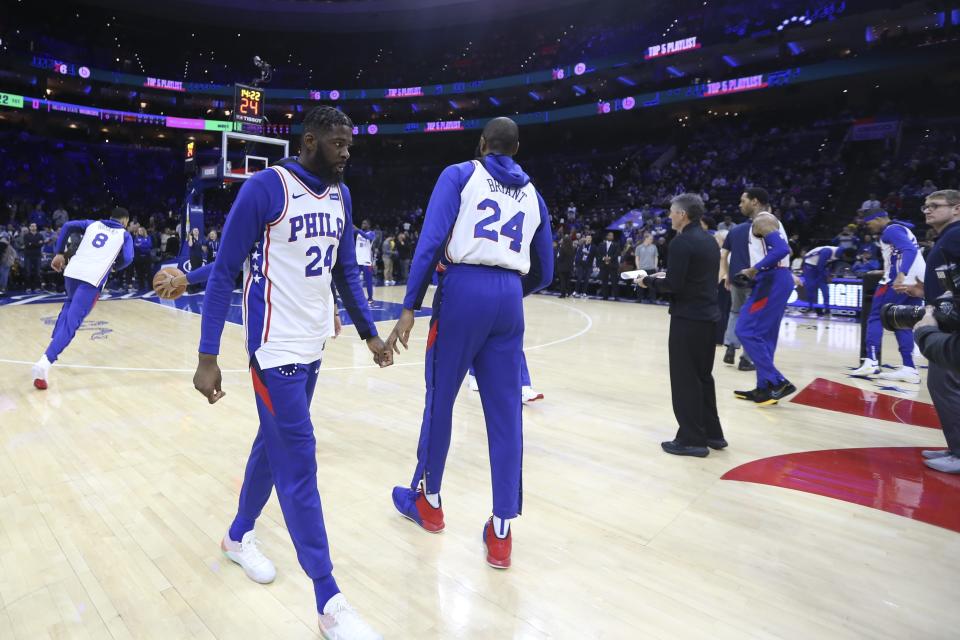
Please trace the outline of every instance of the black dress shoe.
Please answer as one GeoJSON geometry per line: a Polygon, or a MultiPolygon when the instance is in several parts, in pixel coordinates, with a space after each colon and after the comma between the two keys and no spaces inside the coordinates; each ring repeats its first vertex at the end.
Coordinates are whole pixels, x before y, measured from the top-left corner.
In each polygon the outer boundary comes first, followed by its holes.
{"type": "Polygon", "coordinates": [[[750,361],[741,356],[738,366],[738,371],[755,371],[756,367],[753,362],[750,361]]]}
{"type": "Polygon", "coordinates": [[[796,392],[797,388],[787,380],[784,380],[781,384],[770,389],[770,394],[774,399],[779,400],[796,392]]]}
{"type": "Polygon", "coordinates": [[[718,439],[707,439],[707,446],[712,449],[716,450],[720,450],[726,448],[728,444],[726,440],[722,438],[718,439]]]}
{"type": "Polygon", "coordinates": [[[723,363],[730,365],[733,365],[735,360],[735,355],[736,349],[733,347],[728,345],[726,348],[726,351],[723,357],[723,363]]]}
{"type": "Polygon", "coordinates": [[[710,450],[706,447],[701,447],[685,445],[676,440],[661,442],[662,449],[666,452],[674,455],[704,457],[708,456],[710,450]]]}

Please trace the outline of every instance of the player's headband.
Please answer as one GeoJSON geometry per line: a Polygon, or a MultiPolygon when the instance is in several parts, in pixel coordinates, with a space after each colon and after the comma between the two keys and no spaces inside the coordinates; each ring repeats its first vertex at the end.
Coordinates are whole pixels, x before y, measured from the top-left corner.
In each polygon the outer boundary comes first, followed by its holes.
{"type": "Polygon", "coordinates": [[[889,217],[889,215],[886,211],[882,210],[877,210],[863,217],[864,223],[878,218],[885,217],[889,217]]]}

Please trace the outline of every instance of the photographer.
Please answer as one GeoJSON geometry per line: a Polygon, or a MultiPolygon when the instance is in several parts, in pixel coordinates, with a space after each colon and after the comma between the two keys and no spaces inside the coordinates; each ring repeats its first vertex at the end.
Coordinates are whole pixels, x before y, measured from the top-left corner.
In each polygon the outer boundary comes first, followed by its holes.
{"type": "Polygon", "coordinates": [[[914,333],[916,342],[922,353],[931,363],[960,373],[960,333],[942,331],[934,314],[934,306],[928,306],[923,319],[914,326],[914,333]]]}
{"type": "MultiPolygon", "coordinates": [[[[924,328],[917,333],[916,339],[923,353],[929,360],[927,383],[932,400],[939,416],[948,449],[922,451],[926,466],[941,472],[960,474],[960,368],[943,366],[947,360],[939,356],[949,357],[948,345],[956,345],[956,336],[943,336],[939,329],[934,330],[932,314],[928,311],[929,321],[925,319],[915,326],[924,328]]],[[[942,274],[946,265],[960,265],[960,190],[942,190],[929,193],[922,208],[926,222],[937,234],[937,240],[927,259],[924,282],[916,285],[901,285],[896,288],[912,296],[923,296],[927,305],[942,308],[946,295],[945,285],[949,287],[950,279],[944,284],[937,275],[938,267],[942,274]]]]}

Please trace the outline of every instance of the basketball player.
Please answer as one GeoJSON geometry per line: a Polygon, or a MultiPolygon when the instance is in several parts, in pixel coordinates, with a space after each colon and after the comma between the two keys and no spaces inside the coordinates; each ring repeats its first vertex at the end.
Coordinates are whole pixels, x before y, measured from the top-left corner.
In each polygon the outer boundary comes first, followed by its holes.
{"type": "Polygon", "coordinates": [[[878,235],[884,263],[884,275],[875,293],[870,315],[867,322],[866,345],[867,356],[859,368],[852,371],[852,375],[875,376],[880,379],[920,384],[920,378],[913,359],[914,342],[912,329],[896,330],[895,334],[902,359],[902,367],[897,370],[881,373],[877,353],[882,341],[883,331],[880,315],[882,308],[885,304],[909,305],[922,306],[922,299],[894,289],[904,284],[914,284],[922,280],[925,269],[925,262],[919,251],[919,244],[908,223],[892,221],[886,211],[876,210],[865,215],[864,222],[872,234],[878,235]]]}
{"type": "MultiPolygon", "coordinates": [[[[544,399],[544,394],[533,389],[529,371],[526,360],[525,353],[521,353],[521,401],[524,404],[544,399]]],[[[479,386],[476,379],[475,368],[471,365],[468,374],[468,380],[469,386],[472,391],[479,391],[479,386]]]]}
{"type": "Polygon", "coordinates": [[[381,368],[392,364],[392,354],[379,338],[362,295],[355,255],[350,193],[341,180],[352,142],[352,122],[345,114],[328,106],[311,108],[304,120],[300,154],[252,176],[241,188],[224,227],[220,249],[206,288],[195,387],[213,404],[223,397],[217,354],[236,275],[244,267],[244,323],[260,425],[247,464],[236,517],[221,544],[222,551],[256,582],[270,583],[277,570],[258,548],[253,526],[274,487],[301,566],[313,582],[321,633],[330,640],[363,640],[380,638],[347,603],[333,576],[316,475],[316,444],[309,409],[316,384],[325,341],[332,331],[331,280],[335,284],[358,331],[381,368]]]}
{"type": "Polygon", "coordinates": [[[809,307],[803,311],[816,310],[817,314],[823,316],[825,308],[829,308],[829,265],[836,261],[845,250],[834,246],[820,246],[807,251],[804,255],[802,266],[803,281],[809,307]],[[824,308],[818,308],[818,292],[823,296],[824,308]]]}
{"type": "Polygon", "coordinates": [[[522,296],[547,287],[553,276],[552,238],[546,204],[513,157],[519,149],[519,128],[511,119],[501,117],[489,121],[481,134],[478,160],[448,166],[442,173],[430,199],[408,284],[402,313],[387,343],[398,352],[397,340],[406,348],[414,322],[414,310],[419,308],[441,255],[449,264],[435,293],[426,354],[426,396],[415,470],[409,487],[399,486],[393,489],[393,501],[400,513],[431,533],[445,528],[439,492],[450,442],[453,405],[469,365],[475,366],[487,428],[493,484],[493,514],[482,529],[487,563],[496,568],[509,568],[511,561],[510,521],[521,512],[521,461],[522,457],[521,370],[524,324],[522,296]]]}
{"type": "Polygon", "coordinates": [[[49,371],[52,364],[70,343],[84,320],[94,307],[112,269],[118,271],[124,269],[134,260],[133,239],[126,230],[129,219],[127,209],[116,207],[108,220],[79,220],[69,221],[61,228],[55,247],[56,254],[51,262],[51,268],[58,272],[63,272],[67,298],[58,317],[49,346],[44,354],[32,367],[33,384],[36,389],[47,390],[49,371]],[[66,259],[64,253],[66,242],[70,235],[82,231],[83,237],[76,252],[64,269],[66,259]]]}
{"type": "Polygon", "coordinates": [[[363,279],[364,286],[367,292],[367,303],[372,306],[374,302],[373,297],[373,263],[372,256],[373,242],[376,238],[376,234],[370,230],[370,222],[366,219],[362,221],[361,228],[356,230],[356,252],[357,260],[363,279]]]}
{"type": "Polygon", "coordinates": [[[789,267],[790,251],[786,234],[780,221],[766,210],[754,214],[749,244],[751,267],[744,269],[740,273],[756,281],[739,315],[735,330],[738,338],[756,366],[757,386],[751,391],[734,391],[736,398],[754,401],[757,405],[775,404],[780,400],[797,390],[775,367],[774,360],[780,325],[789,297],[796,285],[789,267]]]}

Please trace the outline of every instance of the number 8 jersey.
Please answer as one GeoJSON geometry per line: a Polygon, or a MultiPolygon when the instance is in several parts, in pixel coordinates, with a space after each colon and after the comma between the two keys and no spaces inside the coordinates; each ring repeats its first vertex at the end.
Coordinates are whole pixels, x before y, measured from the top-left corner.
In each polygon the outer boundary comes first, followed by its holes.
{"type": "Polygon", "coordinates": [[[459,214],[446,246],[446,260],[451,263],[460,263],[496,266],[526,274],[530,268],[530,246],[535,233],[541,223],[539,200],[535,187],[529,181],[523,186],[507,186],[494,179],[481,162],[473,160],[474,170],[461,191],[459,214]]]}
{"type": "Polygon", "coordinates": [[[102,284],[124,246],[127,233],[123,227],[118,224],[111,226],[100,221],[91,221],[87,225],[76,253],[70,260],[64,271],[64,276],[86,282],[96,287],[102,284]]]}

